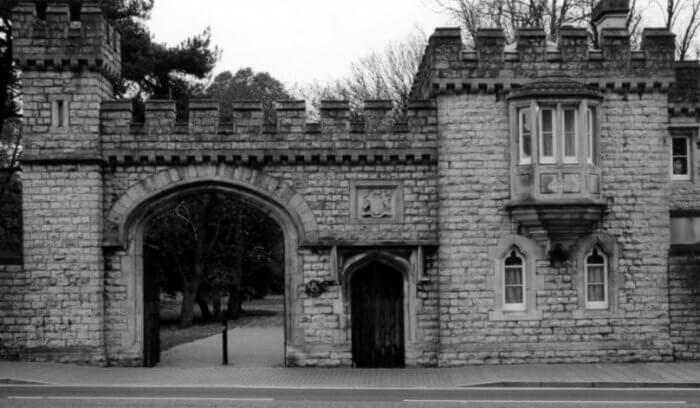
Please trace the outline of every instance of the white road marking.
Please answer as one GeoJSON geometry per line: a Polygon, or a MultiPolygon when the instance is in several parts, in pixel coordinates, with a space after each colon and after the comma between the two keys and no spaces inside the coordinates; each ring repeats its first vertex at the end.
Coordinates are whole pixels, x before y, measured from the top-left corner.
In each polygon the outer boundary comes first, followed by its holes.
{"type": "Polygon", "coordinates": [[[264,402],[274,401],[274,398],[244,398],[222,397],[146,397],[148,396],[138,397],[94,396],[46,396],[42,397],[28,396],[8,396],[7,399],[20,400],[28,399],[37,400],[41,399],[52,400],[135,400],[142,401],[146,400],[169,401],[233,401],[264,402]]]}
{"type": "Polygon", "coordinates": [[[569,400],[460,400],[438,399],[404,399],[403,402],[414,403],[449,403],[464,404],[475,403],[486,404],[490,403],[497,404],[521,404],[525,403],[536,404],[555,404],[559,405],[566,404],[581,404],[612,405],[616,404],[631,405],[635,404],[640,405],[684,405],[688,403],[684,401],[601,401],[569,400]]]}
{"type": "Polygon", "coordinates": [[[314,385],[310,386],[290,385],[272,385],[211,384],[200,385],[186,384],[131,384],[127,383],[119,384],[112,383],[108,384],[64,384],[43,383],[39,384],[0,384],[0,388],[175,388],[194,389],[223,388],[246,389],[293,389],[316,390],[411,390],[448,391],[467,391],[486,390],[490,391],[501,390],[554,390],[563,391],[567,390],[576,391],[584,390],[623,391],[651,392],[656,391],[691,391],[700,392],[700,386],[676,387],[606,387],[602,386],[590,387],[500,387],[470,386],[471,385],[448,387],[414,386],[368,386],[358,385],[354,386],[332,385],[314,385]]]}

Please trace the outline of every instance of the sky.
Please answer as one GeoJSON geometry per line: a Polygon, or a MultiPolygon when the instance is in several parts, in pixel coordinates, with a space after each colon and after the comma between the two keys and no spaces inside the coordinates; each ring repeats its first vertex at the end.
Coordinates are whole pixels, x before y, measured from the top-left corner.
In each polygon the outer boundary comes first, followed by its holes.
{"type": "Polygon", "coordinates": [[[213,43],[222,50],[222,56],[214,72],[229,70],[234,71],[250,65],[255,71],[266,71],[289,86],[298,83],[307,83],[315,80],[324,81],[341,77],[349,72],[350,63],[373,51],[380,51],[390,42],[398,41],[419,30],[430,36],[436,26],[457,25],[445,15],[439,12],[433,0],[177,0],[157,0],[148,25],[157,41],[173,45],[190,36],[200,33],[207,27],[211,27],[213,43]]]}

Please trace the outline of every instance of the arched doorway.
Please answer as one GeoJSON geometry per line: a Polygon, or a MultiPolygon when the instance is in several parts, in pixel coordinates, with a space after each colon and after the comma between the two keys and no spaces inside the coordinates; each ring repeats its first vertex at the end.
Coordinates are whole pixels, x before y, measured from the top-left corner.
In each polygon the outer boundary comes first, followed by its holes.
{"type": "Polygon", "coordinates": [[[297,322],[303,306],[296,289],[302,285],[303,280],[299,244],[301,240],[313,241],[317,238],[318,228],[313,214],[304,200],[285,182],[273,179],[258,171],[221,164],[209,165],[204,164],[165,170],[155,174],[130,187],[111,208],[107,218],[111,222],[110,233],[124,249],[120,256],[119,268],[125,287],[126,298],[121,302],[115,302],[108,312],[128,318],[125,330],[115,331],[109,353],[116,356],[127,354],[145,362],[147,357],[152,361],[158,361],[153,354],[157,352],[154,345],[148,345],[152,336],[145,333],[149,328],[144,320],[149,313],[149,305],[145,302],[157,295],[147,291],[148,278],[144,272],[144,230],[149,220],[156,214],[186,196],[212,193],[219,193],[236,196],[250,203],[279,225],[284,238],[284,337],[283,364],[296,360],[296,352],[303,349],[303,331],[297,322]]]}
{"type": "Polygon", "coordinates": [[[393,268],[383,263],[373,262],[354,273],[351,279],[351,298],[352,352],[354,365],[359,368],[382,368],[404,367],[405,363],[404,314],[404,297],[403,293],[404,281],[402,274],[393,268]]]}

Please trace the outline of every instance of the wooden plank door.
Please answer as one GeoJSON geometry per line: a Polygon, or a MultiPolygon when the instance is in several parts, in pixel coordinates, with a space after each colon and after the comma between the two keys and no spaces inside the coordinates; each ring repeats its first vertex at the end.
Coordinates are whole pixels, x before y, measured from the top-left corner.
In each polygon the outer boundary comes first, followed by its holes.
{"type": "Polygon", "coordinates": [[[144,274],[144,282],[143,289],[144,299],[143,306],[144,314],[143,318],[144,328],[144,367],[154,367],[160,360],[160,338],[159,334],[160,310],[160,305],[159,301],[160,295],[158,277],[156,273],[150,273],[146,270],[144,274]]]}
{"type": "Polygon", "coordinates": [[[405,363],[403,317],[403,279],[400,273],[380,264],[373,264],[355,273],[351,281],[352,345],[353,360],[356,367],[382,368],[403,367],[405,363]]]}

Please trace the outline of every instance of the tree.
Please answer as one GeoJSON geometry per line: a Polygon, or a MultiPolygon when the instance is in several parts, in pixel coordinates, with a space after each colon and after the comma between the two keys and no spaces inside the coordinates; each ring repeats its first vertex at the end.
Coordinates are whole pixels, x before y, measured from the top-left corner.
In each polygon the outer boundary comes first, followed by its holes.
{"type": "Polygon", "coordinates": [[[147,227],[145,246],[149,253],[146,273],[159,273],[162,287],[167,291],[184,293],[181,308],[180,327],[192,326],[194,315],[194,307],[197,303],[205,320],[216,317],[220,312],[221,298],[228,296],[227,315],[232,318],[237,318],[241,311],[241,293],[261,282],[263,288],[271,287],[271,279],[259,276],[252,276],[247,271],[259,271],[272,262],[271,258],[279,256],[274,245],[282,236],[278,225],[249,203],[224,194],[209,193],[179,201],[176,206],[154,217],[147,227]],[[208,305],[211,301],[214,306],[214,313],[210,312],[208,305]]]}
{"type": "Polygon", "coordinates": [[[353,110],[357,112],[366,99],[381,99],[392,100],[397,114],[405,110],[410,93],[414,77],[418,69],[427,40],[425,34],[417,29],[414,32],[401,41],[390,43],[380,52],[371,52],[350,65],[350,74],[344,78],[326,83],[317,82],[305,85],[296,86],[294,92],[301,97],[310,101],[313,109],[317,111],[322,99],[348,99],[353,110]]]}
{"type": "Polygon", "coordinates": [[[265,119],[270,122],[274,117],[274,101],[284,99],[289,99],[290,96],[281,82],[266,72],[255,72],[249,67],[238,69],[235,74],[230,71],[225,71],[218,74],[210,84],[206,87],[205,94],[209,97],[220,101],[220,114],[222,121],[232,122],[232,101],[239,99],[253,99],[262,100],[265,119]]]}
{"type": "Polygon", "coordinates": [[[661,10],[663,17],[665,27],[676,34],[676,55],[678,59],[684,60],[689,56],[688,54],[692,47],[696,45],[697,39],[698,28],[700,28],[700,0],[668,0],[664,3],[660,0],[656,2],[661,10]]]}

